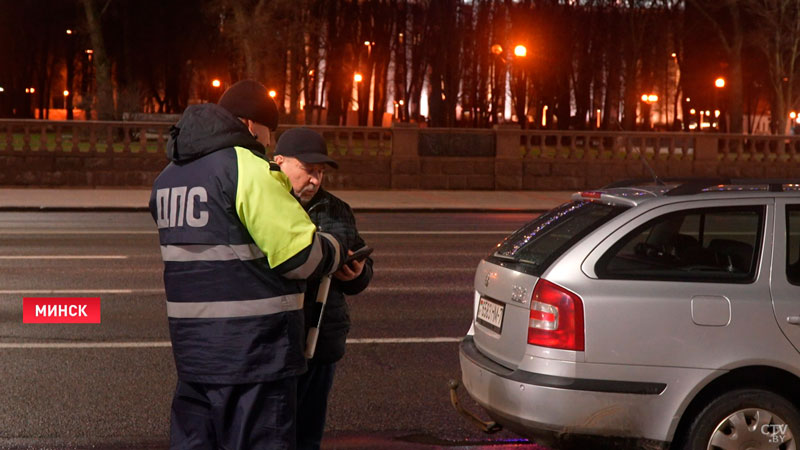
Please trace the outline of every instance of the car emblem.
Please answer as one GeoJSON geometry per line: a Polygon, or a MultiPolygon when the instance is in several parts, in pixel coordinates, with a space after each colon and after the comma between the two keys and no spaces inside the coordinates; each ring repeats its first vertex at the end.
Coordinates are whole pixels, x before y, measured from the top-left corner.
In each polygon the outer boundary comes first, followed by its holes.
{"type": "Polygon", "coordinates": [[[525,304],[527,303],[526,293],[527,289],[521,286],[514,285],[512,288],[511,300],[518,303],[525,304]]]}

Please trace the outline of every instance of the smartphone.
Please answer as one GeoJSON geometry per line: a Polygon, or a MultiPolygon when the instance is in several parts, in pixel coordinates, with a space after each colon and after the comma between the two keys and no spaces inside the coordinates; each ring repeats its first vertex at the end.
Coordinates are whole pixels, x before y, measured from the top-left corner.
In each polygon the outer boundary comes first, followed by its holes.
{"type": "Polygon", "coordinates": [[[370,255],[373,251],[372,247],[365,246],[357,250],[353,254],[348,256],[344,262],[346,265],[353,261],[361,261],[370,255]]]}

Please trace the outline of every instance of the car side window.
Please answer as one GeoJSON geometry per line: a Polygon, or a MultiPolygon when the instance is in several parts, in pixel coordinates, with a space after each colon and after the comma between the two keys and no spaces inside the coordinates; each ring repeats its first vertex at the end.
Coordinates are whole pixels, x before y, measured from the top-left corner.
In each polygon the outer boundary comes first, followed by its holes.
{"type": "MultiPolygon", "coordinates": [[[[750,283],[755,279],[756,270],[764,220],[764,206],[746,206],[693,209],[665,214],[646,223],[624,237],[603,255],[596,266],[596,273],[603,279],[629,279],[706,282],[750,283]]],[[[798,210],[798,224],[800,227],[800,210],[798,210]]]]}
{"type": "Polygon", "coordinates": [[[786,272],[788,281],[793,284],[800,285],[800,205],[787,205],[786,210],[787,223],[786,224],[786,241],[787,245],[786,252],[787,257],[786,264],[786,272]]]}

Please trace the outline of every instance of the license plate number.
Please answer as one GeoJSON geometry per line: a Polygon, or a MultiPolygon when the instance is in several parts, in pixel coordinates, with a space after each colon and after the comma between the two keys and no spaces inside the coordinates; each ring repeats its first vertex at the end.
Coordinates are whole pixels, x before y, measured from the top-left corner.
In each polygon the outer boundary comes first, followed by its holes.
{"type": "Polygon", "coordinates": [[[476,317],[476,322],[489,329],[497,333],[501,333],[505,305],[501,303],[497,302],[481,297],[479,301],[478,309],[476,317]]]}

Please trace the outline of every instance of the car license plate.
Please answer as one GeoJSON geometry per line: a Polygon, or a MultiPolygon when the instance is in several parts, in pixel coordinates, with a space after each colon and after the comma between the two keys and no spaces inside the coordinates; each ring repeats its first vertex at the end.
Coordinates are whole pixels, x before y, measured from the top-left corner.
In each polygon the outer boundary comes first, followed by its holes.
{"type": "Polygon", "coordinates": [[[476,318],[476,322],[489,329],[499,334],[501,333],[504,313],[505,304],[501,303],[482,297],[479,300],[478,310],[476,318]]]}

